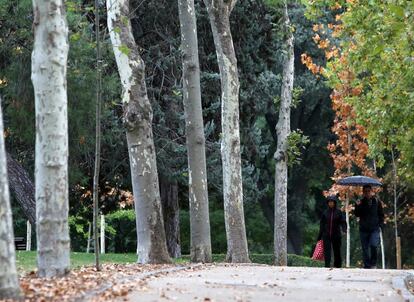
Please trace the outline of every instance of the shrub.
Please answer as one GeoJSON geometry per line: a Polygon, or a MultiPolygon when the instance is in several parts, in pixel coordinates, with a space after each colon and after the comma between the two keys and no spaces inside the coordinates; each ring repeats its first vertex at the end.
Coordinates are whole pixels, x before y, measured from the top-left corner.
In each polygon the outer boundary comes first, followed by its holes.
{"type": "Polygon", "coordinates": [[[119,253],[136,252],[137,239],[136,234],[136,226],[135,213],[132,209],[130,210],[119,210],[105,216],[106,226],[106,235],[112,239],[107,241],[107,251],[112,252],[119,253]]]}
{"type": "Polygon", "coordinates": [[[83,218],[84,217],[76,216],[69,216],[68,222],[69,224],[69,228],[71,243],[71,250],[74,251],[84,251],[86,250],[88,235],[88,221],[83,218]]]}
{"type": "MultiPolygon", "coordinates": [[[[288,254],[288,266],[316,267],[323,267],[325,262],[312,260],[311,258],[293,254],[288,254]]],[[[272,265],[274,264],[274,254],[250,254],[250,258],[253,264],[254,263],[272,265]]],[[[213,257],[213,262],[225,262],[226,254],[213,254],[212,259],[213,257]]],[[[190,255],[183,255],[181,259],[186,261],[190,261],[190,255]]]]}

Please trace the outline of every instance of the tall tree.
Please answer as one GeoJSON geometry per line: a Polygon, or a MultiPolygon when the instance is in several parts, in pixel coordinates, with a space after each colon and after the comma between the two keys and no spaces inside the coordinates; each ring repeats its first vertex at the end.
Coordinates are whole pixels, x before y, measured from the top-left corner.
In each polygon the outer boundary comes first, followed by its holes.
{"type": "Polygon", "coordinates": [[[9,196],[9,191],[7,173],[7,167],[3,131],[3,122],[1,106],[1,97],[0,100],[0,222],[1,220],[0,229],[0,237],[2,242],[0,246],[0,299],[19,298],[20,292],[15,263],[15,257],[14,236],[12,218],[9,196]]]}
{"type": "MultiPolygon", "coordinates": [[[[362,92],[360,88],[353,86],[354,73],[346,67],[340,70],[336,70],[338,79],[333,86],[334,89],[331,95],[332,107],[335,113],[334,124],[331,131],[337,136],[335,143],[328,145],[335,168],[333,179],[337,180],[347,176],[351,176],[356,167],[363,175],[370,176],[376,175],[368,166],[366,162],[369,152],[369,147],[367,143],[367,133],[365,128],[357,123],[357,117],[353,106],[346,102],[347,99],[359,96],[362,92]]],[[[347,227],[346,238],[346,267],[350,267],[351,247],[350,211],[352,210],[349,200],[359,194],[359,190],[356,188],[345,187],[333,184],[331,188],[325,192],[325,195],[339,194],[340,198],[344,203],[347,227]]],[[[315,24],[313,28],[316,33],[313,39],[320,49],[325,49],[325,56],[327,60],[339,58],[342,63],[346,66],[348,59],[347,54],[342,52],[335,44],[331,45],[330,39],[335,35],[335,25],[329,23],[327,27],[334,29],[334,33],[325,39],[326,32],[324,24],[315,24]]],[[[315,64],[312,59],[306,54],[302,54],[302,63],[306,65],[314,74],[321,74],[329,79],[331,78],[324,68],[315,64]]]]}
{"type": "Polygon", "coordinates": [[[10,188],[16,199],[18,203],[22,209],[24,214],[33,226],[36,224],[36,211],[35,194],[34,185],[28,173],[20,163],[7,153],[7,170],[10,188]]]}
{"type": "Polygon", "coordinates": [[[66,77],[68,48],[68,30],[63,0],[33,0],[34,24],[34,47],[32,55],[32,80],[34,89],[36,118],[36,132],[35,187],[37,211],[37,229],[38,275],[42,277],[49,277],[63,275],[69,271],[70,263],[70,242],[68,224],[68,137],[66,77]]]}
{"type": "Polygon", "coordinates": [[[275,215],[274,238],[275,265],[287,266],[287,181],[288,175],[287,170],[288,158],[287,154],[288,150],[288,140],[290,133],[290,120],[292,97],[294,74],[294,41],[293,30],[290,21],[287,8],[287,0],[284,3],[284,11],[283,15],[284,21],[286,56],[283,63],[283,72],[282,79],[281,98],[279,110],[279,119],[276,126],[277,138],[277,148],[274,156],[275,160],[275,215]]]}
{"type": "Polygon", "coordinates": [[[197,28],[194,4],[194,0],[178,0],[179,13],[181,33],[181,41],[183,69],[183,100],[185,112],[185,116],[188,159],[189,189],[190,219],[191,245],[191,261],[196,262],[211,262],[212,258],[211,245],[209,213],[205,145],[204,126],[202,112],[200,81],[200,72],[198,50],[197,28]]]}
{"type": "Polygon", "coordinates": [[[138,263],[166,263],[171,261],[168,254],[161,206],[155,149],[153,140],[152,121],[153,114],[151,105],[148,98],[145,80],[145,64],[140,56],[139,51],[133,36],[129,17],[130,13],[128,0],[107,0],[108,26],[119,73],[123,87],[122,97],[123,107],[123,119],[125,124],[135,205],[137,229],[137,243],[138,263]]]}
{"type": "Polygon", "coordinates": [[[237,66],[237,61],[232,38],[229,18],[237,0],[204,0],[208,12],[214,40],[220,73],[222,94],[221,99],[222,105],[221,116],[222,134],[221,141],[221,152],[223,171],[223,187],[224,203],[225,221],[227,241],[227,261],[232,262],[250,262],[246,235],[243,202],[243,194],[241,164],[239,118],[239,80],[237,66]]]}

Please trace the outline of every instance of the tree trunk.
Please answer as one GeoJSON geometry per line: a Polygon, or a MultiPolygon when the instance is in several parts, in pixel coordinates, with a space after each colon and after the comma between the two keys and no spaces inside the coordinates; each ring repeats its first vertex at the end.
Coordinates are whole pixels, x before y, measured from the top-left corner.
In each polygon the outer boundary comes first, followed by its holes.
{"type": "Polygon", "coordinates": [[[165,177],[160,177],[161,180],[160,185],[160,190],[162,207],[164,219],[165,232],[166,238],[167,247],[170,257],[177,258],[181,257],[180,233],[179,220],[179,213],[178,190],[178,185],[176,180],[169,182],[165,177]]]}
{"type": "Polygon", "coordinates": [[[275,211],[274,246],[275,264],[279,266],[287,266],[287,176],[287,168],[288,158],[287,153],[288,143],[288,139],[290,132],[290,118],[292,95],[294,76],[294,39],[287,9],[287,4],[285,1],[284,8],[284,21],[286,40],[286,57],[283,64],[283,71],[281,95],[281,99],[279,111],[279,119],[276,128],[277,136],[278,140],[275,155],[275,211]]]}
{"type": "Polygon", "coordinates": [[[95,0],[95,22],[96,44],[96,102],[95,107],[96,111],[95,116],[96,121],[95,126],[95,159],[94,166],[93,189],[93,225],[95,248],[94,252],[95,256],[95,266],[98,272],[101,270],[100,264],[99,253],[98,230],[98,214],[99,209],[98,205],[99,197],[99,187],[100,165],[101,143],[101,63],[100,40],[100,30],[99,25],[100,21],[99,8],[99,0],[95,0]]]}
{"type": "Polygon", "coordinates": [[[200,81],[200,74],[196,20],[194,4],[194,0],[178,0],[179,13],[181,29],[181,46],[183,53],[182,59],[183,63],[183,99],[185,114],[187,150],[188,154],[189,186],[190,222],[191,240],[191,262],[211,262],[212,258],[209,213],[205,144],[204,128],[202,112],[200,81]]]}
{"type": "Polygon", "coordinates": [[[250,262],[246,235],[243,205],[243,194],[241,165],[240,142],[239,119],[239,82],[237,66],[237,61],[234,49],[229,20],[230,14],[237,0],[226,1],[222,0],[204,0],[209,16],[216,49],[218,63],[220,71],[222,95],[222,114],[221,118],[222,128],[221,151],[223,170],[223,188],[225,221],[227,240],[227,261],[237,263],[250,262]]]}
{"type": "Polygon", "coordinates": [[[20,292],[15,263],[15,255],[14,236],[11,210],[7,174],[7,167],[3,131],[3,122],[1,106],[1,98],[0,101],[0,223],[0,299],[8,299],[19,298],[20,292]]]}
{"type": "Polygon", "coordinates": [[[29,176],[27,172],[19,162],[13,159],[11,155],[7,153],[7,169],[9,180],[10,188],[14,195],[23,212],[32,225],[32,226],[36,226],[36,211],[35,192],[33,183],[29,176]]]}
{"type": "Polygon", "coordinates": [[[33,0],[34,18],[33,26],[34,30],[34,49],[32,55],[32,80],[34,88],[36,119],[36,144],[35,175],[37,215],[37,229],[38,275],[42,277],[52,277],[66,274],[70,267],[70,242],[68,226],[68,141],[67,108],[66,73],[68,49],[68,31],[63,0],[33,0]]]}
{"type": "Polygon", "coordinates": [[[145,65],[140,55],[132,34],[131,24],[129,18],[129,5],[128,0],[107,0],[108,26],[121,80],[123,87],[123,116],[126,132],[135,205],[137,230],[137,250],[139,263],[167,263],[171,261],[167,250],[161,205],[157,170],[155,148],[153,139],[152,122],[153,113],[147,94],[145,79],[145,65]]]}

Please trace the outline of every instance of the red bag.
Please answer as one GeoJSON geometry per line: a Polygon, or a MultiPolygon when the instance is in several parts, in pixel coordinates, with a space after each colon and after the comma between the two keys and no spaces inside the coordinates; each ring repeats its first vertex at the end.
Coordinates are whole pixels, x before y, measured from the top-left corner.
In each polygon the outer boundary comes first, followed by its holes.
{"type": "Polygon", "coordinates": [[[316,245],[312,258],[313,260],[317,260],[322,261],[324,260],[324,249],[323,240],[319,240],[316,245]]]}

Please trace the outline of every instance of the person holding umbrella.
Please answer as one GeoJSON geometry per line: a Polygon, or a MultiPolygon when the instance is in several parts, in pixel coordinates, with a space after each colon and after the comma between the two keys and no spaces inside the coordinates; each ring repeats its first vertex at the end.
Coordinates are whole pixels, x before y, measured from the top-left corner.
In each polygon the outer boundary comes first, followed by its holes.
{"type": "Polygon", "coordinates": [[[341,237],[346,231],[347,225],[343,214],[341,210],[337,209],[338,200],[336,196],[332,195],[327,197],[327,203],[328,207],[323,213],[321,217],[320,224],[320,228],[318,237],[318,241],[322,239],[323,243],[325,266],[329,268],[331,264],[331,250],[333,250],[334,258],[334,267],[340,268],[342,264],[341,251],[341,237]]]}
{"type": "Polygon", "coordinates": [[[384,215],[381,201],[374,196],[374,192],[372,191],[372,187],[376,186],[378,187],[383,185],[378,180],[370,177],[358,175],[360,176],[353,176],[342,178],[336,183],[343,186],[363,186],[363,199],[356,201],[355,212],[355,216],[359,217],[359,223],[360,237],[363,255],[364,268],[376,268],[377,258],[377,249],[380,242],[380,227],[382,230],[384,223],[384,215]]]}
{"type": "Polygon", "coordinates": [[[359,223],[360,237],[362,248],[364,267],[365,269],[376,268],[377,258],[377,251],[380,241],[380,227],[382,230],[384,223],[384,215],[381,201],[374,197],[374,193],[370,184],[363,185],[363,199],[356,201],[355,212],[355,216],[359,217],[359,223]]]}

